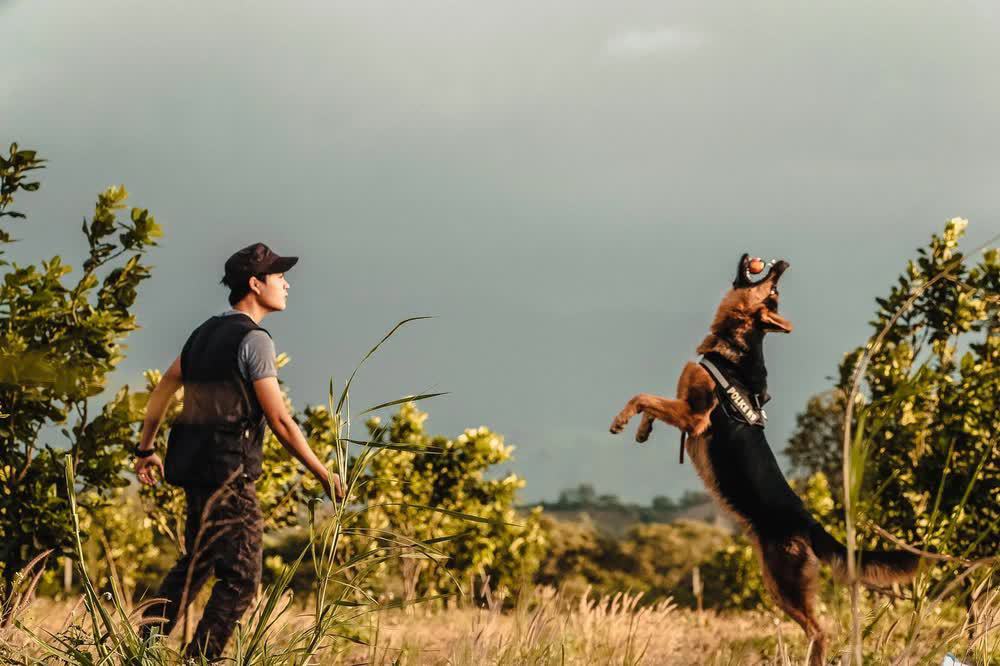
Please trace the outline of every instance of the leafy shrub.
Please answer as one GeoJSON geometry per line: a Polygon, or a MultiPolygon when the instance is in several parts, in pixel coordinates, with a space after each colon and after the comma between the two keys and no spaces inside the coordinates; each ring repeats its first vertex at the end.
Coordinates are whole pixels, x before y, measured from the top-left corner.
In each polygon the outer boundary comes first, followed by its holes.
{"type": "MultiPolygon", "coordinates": [[[[90,399],[104,391],[107,378],[124,356],[122,342],[137,325],[132,311],[140,284],[150,276],[150,266],[142,262],[161,230],[146,209],[133,208],[124,216],[128,194],[123,186],[114,186],[99,193],[92,217],[81,225],[88,248],[77,283],[64,286],[63,278],[73,270],[58,255],[37,265],[20,266],[0,258],[3,276],[0,286],[0,327],[5,331],[0,340],[0,489],[0,596],[12,585],[11,577],[41,550],[52,548],[68,555],[73,538],[63,470],[66,455],[76,467],[77,488],[93,506],[113,502],[112,489],[128,484],[120,475],[135,437],[136,406],[127,388],[118,391],[99,413],[90,409],[90,399]],[[39,441],[49,427],[61,425],[68,447],[60,448],[39,441]]],[[[42,168],[43,159],[13,144],[7,157],[0,157],[0,222],[26,217],[8,208],[19,190],[34,192],[40,184],[24,180],[30,171],[42,168]]],[[[0,249],[14,241],[7,229],[0,226],[0,249]]]]}
{"type": "Polygon", "coordinates": [[[438,560],[403,558],[387,565],[388,573],[402,581],[404,598],[454,592],[473,579],[488,580],[491,588],[512,590],[534,577],[545,542],[540,523],[540,508],[520,516],[515,509],[517,492],[526,482],[515,474],[488,479],[491,469],[511,459],[513,447],[504,444],[503,437],[483,426],[467,429],[455,439],[428,434],[423,426],[428,414],[419,410],[413,402],[406,402],[385,426],[377,417],[367,423],[372,442],[384,448],[400,445],[406,448],[385,448],[367,469],[362,494],[369,508],[359,517],[359,529],[392,529],[405,539],[432,540],[446,557],[438,560]],[[432,507],[432,514],[420,507],[432,507]],[[470,523],[468,515],[479,517],[470,523]]]}
{"type": "Polygon", "coordinates": [[[549,546],[535,580],[540,584],[558,586],[564,591],[582,594],[590,588],[598,595],[613,595],[620,592],[641,592],[645,603],[669,597],[685,607],[697,605],[692,585],[693,567],[700,566],[702,581],[712,580],[705,584],[705,605],[718,608],[752,607],[761,600],[758,566],[752,557],[746,558],[742,548],[749,545],[745,540],[733,538],[714,526],[694,521],[679,521],[669,524],[641,524],[634,526],[620,539],[600,532],[588,521],[566,522],[545,518],[543,522],[549,546]]]}

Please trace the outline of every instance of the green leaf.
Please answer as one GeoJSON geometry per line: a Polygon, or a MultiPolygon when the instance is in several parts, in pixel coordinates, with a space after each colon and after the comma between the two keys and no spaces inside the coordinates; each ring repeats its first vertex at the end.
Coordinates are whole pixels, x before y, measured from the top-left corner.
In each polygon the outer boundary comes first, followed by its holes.
{"type": "Polygon", "coordinates": [[[358,445],[376,448],[405,451],[413,453],[439,455],[445,453],[445,449],[438,447],[406,444],[393,442],[386,443],[373,440],[357,440],[344,438],[345,441],[358,445]]]}
{"type": "Polygon", "coordinates": [[[411,508],[424,510],[439,513],[471,522],[493,525],[505,525],[515,527],[522,527],[522,525],[515,523],[510,523],[500,520],[493,520],[474,515],[426,505],[402,502],[400,503],[385,503],[381,506],[400,506],[404,508],[411,508]]]}
{"type": "Polygon", "coordinates": [[[379,404],[369,408],[361,412],[362,415],[385,407],[432,398],[448,394],[448,392],[441,392],[437,393],[432,393],[407,396],[391,401],[379,404]]]}
{"type": "Polygon", "coordinates": [[[432,318],[428,316],[419,316],[405,319],[397,323],[360,361],[346,383],[334,411],[339,413],[342,408],[350,387],[357,372],[365,361],[370,357],[398,330],[406,324],[415,321],[432,318]]]}

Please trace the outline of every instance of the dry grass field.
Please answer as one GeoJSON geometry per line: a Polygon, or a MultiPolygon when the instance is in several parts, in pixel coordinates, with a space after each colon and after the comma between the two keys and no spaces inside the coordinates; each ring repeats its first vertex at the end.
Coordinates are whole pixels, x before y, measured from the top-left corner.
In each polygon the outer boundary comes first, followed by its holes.
{"type": "MultiPolygon", "coordinates": [[[[783,615],[762,611],[720,614],[679,609],[669,602],[644,607],[636,596],[621,595],[600,599],[566,599],[549,588],[538,588],[528,600],[502,611],[499,602],[479,608],[457,603],[437,609],[415,607],[399,610],[359,613],[352,638],[364,640],[369,646],[346,638],[328,642],[309,664],[368,664],[380,666],[412,664],[477,666],[482,664],[681,665],[804,664],[808,647],[800,629],[783,615]]],[[[907,604],[898,604],[873,625],[864,641],[866,664],[940,664],[949,651],[966,664],[1000,664],[999,616],[996,607],[986,606],[986,629],[971,646],[965,610],[943,605],[930,610],[915,641],[905,638],[913,609],[907,604]]],[[[38,598],[23,616],[23,626],[43,636],[48,631],[56,633],[75,622],[85,631],[89,622],[82,603],[38,598]]],[[[839,653],[846,648],[850,615],[846,594],[836,607],[825,607],[825,618],[832,637],[830,657],[833,663],[840,663],[839,653]]],[[[289,602],[288,607],[268,634],[268,645],[277,646],[314,619],[309,609],[289,602]]],[[[45,655],[23,632],[7,635],[8,647],[18,643],[26,664],[45,655]]],[[[176,648],[180,636],[174,635],[168,643],[176,648]]]]}

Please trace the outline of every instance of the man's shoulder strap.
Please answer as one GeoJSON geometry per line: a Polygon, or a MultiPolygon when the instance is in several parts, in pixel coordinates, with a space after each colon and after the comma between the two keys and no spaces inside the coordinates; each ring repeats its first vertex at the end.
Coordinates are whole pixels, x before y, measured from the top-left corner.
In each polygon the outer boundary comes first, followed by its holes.
{"type": "Polygon", "coordinates": [[[220,319],[225,323],[235,324],[250,331],[251,330],[260,330],[268,334],[268,336],[273,338],[268,330],[261,326],[245,313],[238,314],[221,314],[214,317],[220,319]]]}

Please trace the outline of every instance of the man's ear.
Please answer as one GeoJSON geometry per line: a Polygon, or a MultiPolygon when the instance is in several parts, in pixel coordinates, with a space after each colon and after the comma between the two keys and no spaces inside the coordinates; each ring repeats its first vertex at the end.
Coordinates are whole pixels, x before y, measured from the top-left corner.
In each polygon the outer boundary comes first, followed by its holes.
{"type": "Polygon", "coordinates": [[[249,279],[249,284],[250,290],[254,292],[255,294],[260,295],[262,290],[266,285],[259,280],[256,276],[251,276],[249,279]]]}

